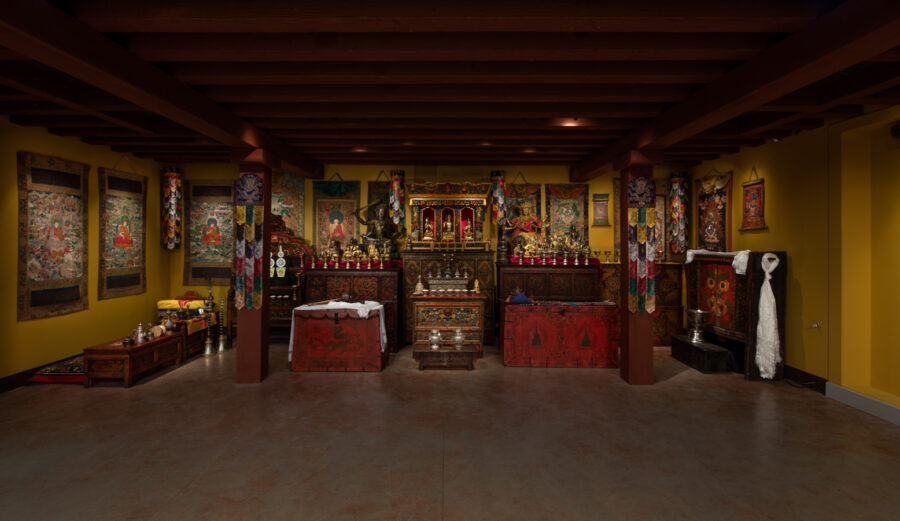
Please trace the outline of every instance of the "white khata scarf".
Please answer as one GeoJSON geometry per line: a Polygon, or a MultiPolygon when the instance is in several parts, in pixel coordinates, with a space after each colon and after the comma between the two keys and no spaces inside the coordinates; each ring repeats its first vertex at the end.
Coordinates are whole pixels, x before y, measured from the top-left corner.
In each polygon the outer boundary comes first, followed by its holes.
{"type": "Polygon", "coordinates": [[[772,379],[776,372],[776,367],[781,361],[775,298],[770,283],[774,271],[778,266],[780,262],[777,256],[772,253],[765,253],[762,257],[761,266],[765,274],[765,279],[761,287],[759,303],[759,319],[757,325],[756,363],[759,369],[761,377],[767,379],[772,379]]]}

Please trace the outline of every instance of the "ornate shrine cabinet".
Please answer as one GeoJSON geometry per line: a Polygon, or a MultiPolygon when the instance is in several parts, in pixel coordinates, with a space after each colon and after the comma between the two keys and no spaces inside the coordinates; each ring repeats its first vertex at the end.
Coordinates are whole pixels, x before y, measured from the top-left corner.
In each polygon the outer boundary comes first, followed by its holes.
{"type": "Polygon", "coordinates": [[[517,287],[524,292],[528,297],[535,300],[556,301],[592,301],[601,300],[601,268],[597,265],[565,266],[559,265],[537,266],[510,264],[497,264],[498,282],[498,298],[501,302],[507,297],[512,296],[517,287]]]}
{"type": "Polygon", "coordinates": [[[307,259],[314,258],[314,249],[302,238],[294,235],[293,231],[287,228],[282,217],[272,214],[272,226],[270,256],[270,319],[269,324],[271,328],[289,328],[291,323],[293,309],[300,304],[303,292],[302,284],[303,280],[302,276],[307,259]]]}
{"type": "Polygon", "coordinates": [[[371,270],[367,269],[310,269],[305,272],[305,302],[315,302],[328,299],[340,298],[344,294],[348,294],[351,300],[374,300],[383,304],[385,311],[385,324],[390,350],[395,352],[401,347],[400,340],[402,339],[401,302],[399,294],[401,269],[393,268],[371,270]]]}
{"type": "MultiPolygon", "coordinates": [[[[403,254],[403,300],[405,308],[405,341],[411,343],[414,323],[414,316],[411,297],[420,276],[425,280],[430,273],[438,273],[449,262],[462,273],[468,273],[470,290],[477,279],[480,287],[479,291],[486,295],[487,302],[492,303],[495,297],[494,276],[494,253],[484,235],[484,219],[491,187],[491,183],[411,183],[406,186],[411,211],[408,219],[409,233],[406,247],[403,254]]],[[[483,344],[494,343],[495,317],[494,305],[487,305],[485,310],[483,344]]]]}
{"type": "Polygon", "coordinates": [[[441,346],[453,346],[452,337],[456,329],[460,329],[465,338],[464,346],[476,349],[479,357],[483,354],[483,340],[485,325],[484,321],[487,299],[485,294],[474,294],[470,295],[438,296],[428,295],[415,295],[411,297],[411,306],[413,310],[413,343],[415,347],[429,346],[429,332],[434,329],[441,333],[441,346]]]}

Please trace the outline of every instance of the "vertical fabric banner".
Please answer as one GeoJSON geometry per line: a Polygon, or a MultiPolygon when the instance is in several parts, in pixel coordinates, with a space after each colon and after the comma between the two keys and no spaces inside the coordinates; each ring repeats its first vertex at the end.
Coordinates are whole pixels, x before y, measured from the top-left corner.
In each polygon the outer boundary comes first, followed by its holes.
{"type": "Polygon", "coordinates": [[[492,192],[493,196],[492,215],[492,222],[501,225],[505,225],[507,221],[506,216],[505,176],[505,171],[499,170],[491,171],[492,192]]]}
{"type": "Polygon", "coordinates": [[[182,216],[183,184],[180,171],[176,168],[166,168],[162,174],[162,242],[164,250],[173,251],[181,247],[182,235],[182,216]]]}
{"type": "Polygon", "coordinates": [[[405,223],[405,208],[404,185],[404,181],[405,171],[401,170],[391,170],[391,177],[389,195],[389,214],[392,220],[395,225],[401,225],[405,223]]]}
{"type": "Polygon", "coordinates": [[[655,286],[656,220],[655,185],[652,179],[645,177],[634,177],[627,185],[628,206],[627,210],[628,222],[628,255],[629,277],[628,308],[631,313],[642,312],[653,313],[655,309],[655,286]]]}
{"type": "Polygon", "coordinates": [[[688,244],[687,231],[688,189],[687,177],[685,173],[673,173],[670,178],[670,189],[668,211],[668,232],[666,242],[668,242],[668,251],[674,254],[684,254],[687,250],[688,244]]]}
{"type": "Polygon", "coordinates": [[[262,256],[264,235],[263,229],[265,205],[264,194],[264,181],[261,175],[255,172],[243,172],[236,183],[235,196],[235,309],[260,309],[262,302],[262,282],[264,265],[262,256]]]}

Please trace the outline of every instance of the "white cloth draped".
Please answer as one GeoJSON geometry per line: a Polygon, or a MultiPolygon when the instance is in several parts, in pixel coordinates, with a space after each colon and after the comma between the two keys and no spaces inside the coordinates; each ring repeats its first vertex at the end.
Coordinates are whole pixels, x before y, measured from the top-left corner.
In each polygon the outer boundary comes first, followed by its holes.
{"type": "Polygon", "coordinates": [[[744,250],[733,252],[717,252],[701,249],[688,249],[685,263],[691,263],[696,255],[719,257],[728,258],[732,258],[732,266],[736,274],[745,276],[751,250],[744,250]]]}
{"type": "MultiPolygon", "coordinates": [[[[380,341],[382,353],[387,349],[387,340],[386,329],[384,319],[384,310],[383,305],[375,301],[367,301],[360,303],[351,303],[345,302],[333,301],[324,304],[306,305],[297,306],[294,310],[315,310],[332,309],[355,310],[359,318],[367,318],[372,311],[378,310],[379,314],[380,328],[380,341]]],[[[294,322],[292,317],[288,356],[288,362],[292,359],[294,333],[294,322]]]]}
{"type": "Polygon", "coordinates": [[[762,378],[771,379],[775,376],[777,365],[781,362],[776,303],[770,282],[773,273],[780,263],[779,257],[772,253],[766,253],[762,256],[761,267],[765,274],[765,279],[761,287],[759,303],[759,319],[757,325],[756,363],[758,367],[762,378]]]}

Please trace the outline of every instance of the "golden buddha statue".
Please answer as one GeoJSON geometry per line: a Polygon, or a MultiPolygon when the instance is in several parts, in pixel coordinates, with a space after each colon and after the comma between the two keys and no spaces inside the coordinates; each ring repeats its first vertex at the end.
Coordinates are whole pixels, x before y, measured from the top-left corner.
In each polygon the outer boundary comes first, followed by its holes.
{"type": "Polygon", "coordinates": [[[455,239],[454,235],[453,224],[453,220],[451,215],[447,215],[445,218],[443,223],[442,240],[451,240],[455,239]]]}

